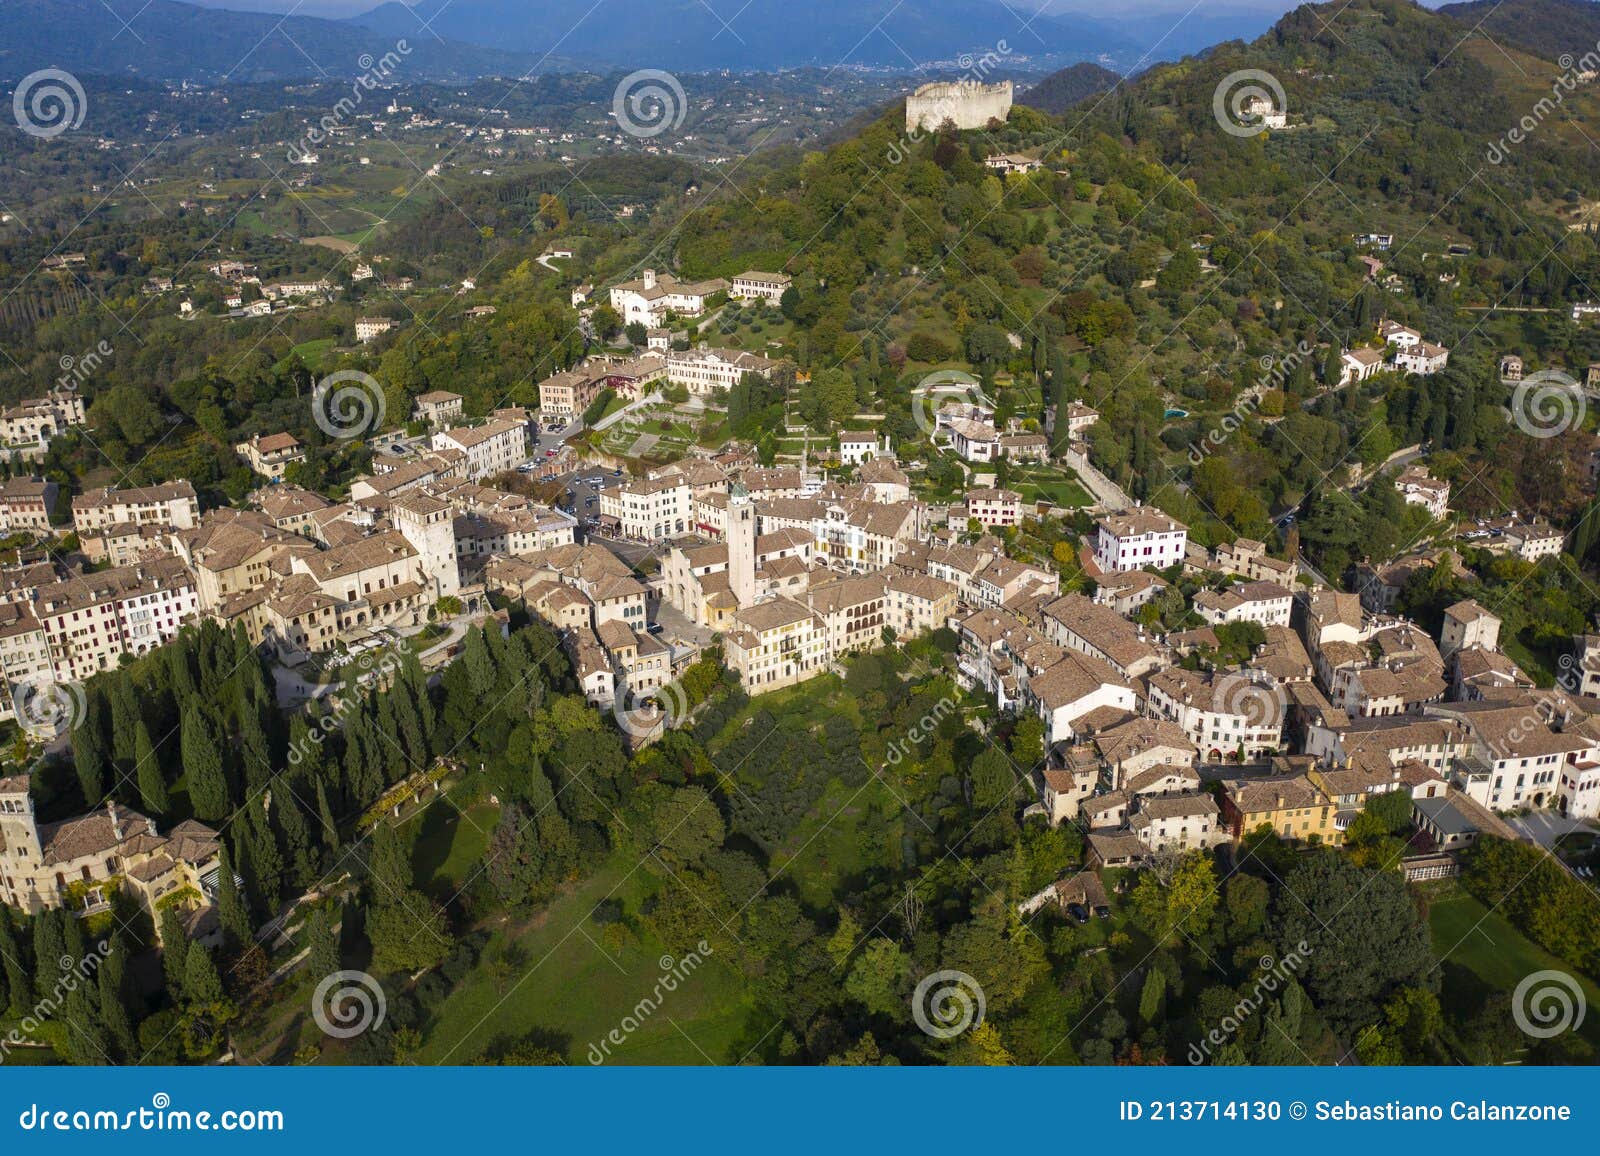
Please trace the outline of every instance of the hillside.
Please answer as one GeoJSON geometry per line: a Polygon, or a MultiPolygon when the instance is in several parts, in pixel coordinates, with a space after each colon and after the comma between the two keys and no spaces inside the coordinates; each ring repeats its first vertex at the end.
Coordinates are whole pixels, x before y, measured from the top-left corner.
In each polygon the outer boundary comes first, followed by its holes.
{"type": "Polygon", "coordinates": [[[1502,4],[1489,0],[1469,0],[1443,6],[1438,11],[1471,28],[1480,29],[1502,43],[1520,48],[1544,59],[1554,61],[1564,56],[1580,56],[1600,43],[1600,5],[1590,0],[1522,0],[1515,4],[1502,4]]]}
{"type": "MultiPolygon", "coordinates": [[[[380,59],[396,50],[395,39],[344,21],[209,9],[167,0],[7,0],[0,26],[0,78],[17,79],[47,65],[78,73],[206,83],[247,83],[288,79],[353,77],[363,73],[362,59],[380,59]]],[[[494,48],[465,44],[424,35],[411,40],[399,66],[407,80],[456,79],[485,75],[519,75],[535,63],[532,59],[494,48]]]]}
{"type": "Polygon", "coordinates": [[[1052,73],[1029,88],[1017,98],[1019,102],[1048,113],[1059,115],[1086,97],[1115,87],[1121,79],[1118,74],[1092,62],[1082,62],[1052,73]]]}

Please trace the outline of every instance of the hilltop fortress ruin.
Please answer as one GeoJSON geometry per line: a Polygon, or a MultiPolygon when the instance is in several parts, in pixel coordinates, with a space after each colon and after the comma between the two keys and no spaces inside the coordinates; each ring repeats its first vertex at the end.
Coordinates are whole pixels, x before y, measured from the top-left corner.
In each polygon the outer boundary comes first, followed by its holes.
{"type": "Polygon", "coordinates": [[[948,119],[960,130],[982,129],[992,119],[1005,122],[1013,102],[1013,86],[1010,80],[989,84],[963,80],[952,82],[934,82],[919,87],[906,99],[906,128],[908,132],[934,131],[948,119]]]}

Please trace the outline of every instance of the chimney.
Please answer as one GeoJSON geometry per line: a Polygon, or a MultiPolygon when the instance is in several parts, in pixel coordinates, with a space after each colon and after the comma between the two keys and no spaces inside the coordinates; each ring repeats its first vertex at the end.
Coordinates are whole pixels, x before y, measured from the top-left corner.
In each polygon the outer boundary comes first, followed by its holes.
{"type": "Polygon", "coordinates": [[[123,838],[123,831],[115,802],[108,798],[106,802],[107,812],[110,819],[114,838],[120,842],[123,838]]]}

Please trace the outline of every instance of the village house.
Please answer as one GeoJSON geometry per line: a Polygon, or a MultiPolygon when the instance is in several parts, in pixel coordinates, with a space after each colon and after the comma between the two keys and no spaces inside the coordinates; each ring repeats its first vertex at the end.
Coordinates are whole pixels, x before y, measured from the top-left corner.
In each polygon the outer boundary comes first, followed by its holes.
{"type": "MultiPolygon", "coordinates": [[[[190,917],[210,908],[216,899],[221,842],[213,829],[188,819],[162,835],[153,821],[108,799],[104,809],[56,822],[40,823],[35,816],[27,774],[0,779],[0,900],[27,913],[64,907],[79,914],[98,914],[109,909],[109,894],[119,891],[132,896],[153,920],[164,903],[177,901],[190,917]]],[[[196,920],[185,918],[186,927],[196,927],[196,920]]]]}
{"type": "Polygon", "coordinates": [[[491,421],[477,426],[456,428],[435,433],[431,444],[435,451],[457,450],[466,456],[465,477],[476,480],[513,470],[528,458],[527,427],[523,422],[491,421]]]}
{"type": "Polygon", "coordinates": [[[13,477],[0,484],[0,529],[9,534],[21,532],[42,535],[51,534],[50,515],[58,498],[59,490],[56,483],[35,477],[13,477]]]}
{"type": "Polygon", "coordinates": [[[1184,562],[1187,543],[1187,526],[1154,508],[1140,506],[1127,513],[1107,515],[1098,523],[1093,552],[1095,564],[1105,573],[1143,568],[1163,569],[1184,562]]]}
{"type": "Polygon", "coordinates": [[[788,274],[747,271],[734,277],[728,293],[731,298],[749,301],[762,300],[775,304],[780,303],[783,293],[790,287],[792,279],[788,274]]]}
{"type": "Polygon", "coordinates": [[[1254,581],[1234,585],[1221,591],[1202,590],[1193,597],[1193,607],[1196,613],[1209,624],[1214,626],[1236,622],[1253,622],[1263,626],[1289,626],[1293,602],[1291,591],[1275,582],[1254,581]]]}
{"type": "Polygon", "coordinates": [[[968,519],[976,521],[986,528],[1001,527],[1015,527],[1020,523],[1022,514],[1022,501],[1020,493],[1008,489],[990,488],[976,488],[966,491],[965,515],[968,519]]]}
{"type": "Polygon", "coordinates": [[[0,409],[0,451],[7,460],[36,461],[45,457],[51,442],[72,427],[86,424],[85,407],[82,397],[73,389],[57,389],[43,397],[22,400],[16,405],[0,409]]]}
{"type": "Polygon", "coordinates": [[[418,395],[414,400],[413,416],[414,420],[425,422],[435,429],[441,429],[461,419],[463,412],[463,399],[461,395],[441,390],[435,390],[418,395]]]}
{"type": "Polygon", "coordinates": [[[1340,374],[1338,385],[1342,387],[1366,381],[1384,368],[1385,362],[1383,352],[1365,347],[1358,347],[1342,353],[1340,359],[1340,374]]]}
{"type": "Polygon", "coordinates": [[[775,361],[756,354],[737,350],[706,347],[682,351],[669,351],[666,355],[666,378],[670,383],[685,386],[693,395],[707,395],[716,390],[729,390],[736,386],[746,373],[761,375],[778,385],[786,386],[793,383],[793,367],[787,363],[775,361]]]}
{"type": "Polygon", "coordinates": [[[1395,486],[1408,504],[1421,505],[1436,519],[1442,519],[1447,515],[1451,486],[1448,480],[1432,478],[1425,466],[1413,465],[1404,470],[1395,480],[1395,486]]]}
{"type": "Polygon", "coordinates": [[[268,435],[254,435],[247,441],[234,446],[235,452],[245,459],[255,474],[280,482],[288,465],[305,460],[306,454],[301,444],[292,434],[282,432],[268,435]]]}
{"type": "Polygon", "coordinates": [[[389,332],[395,327],[395,323],[392,319],[384,317],[361,317],[356,320],[354,328],[356,338],[359,343],[366,344],[389,332]]]}
{"type": "Polygon", "coordinates": [[[637,322],[653,327],[663,325],[669,316],[692,318],[705,313],[707,299],[730,288],[727,281],[718,279],[696,282],[681,282],[672,274],[645,269],[639,279],[620,283],[610,289],[610,303],[625,325],[637,322]]]}

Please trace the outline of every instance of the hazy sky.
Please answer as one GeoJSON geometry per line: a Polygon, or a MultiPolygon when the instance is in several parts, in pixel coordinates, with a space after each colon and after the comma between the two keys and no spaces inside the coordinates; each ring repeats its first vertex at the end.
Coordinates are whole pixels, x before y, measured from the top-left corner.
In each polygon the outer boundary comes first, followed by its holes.
{"type": "MultiPolygon", "coordinates": [[[[342,17],[365,12],[379,5],[383,0],[237,0],[188,0],[206,7],[253,11],[292,12],[302,15],[342,17]]],[[[1112,23],[1118,12],[1146,15],[1159,12],[1185,11],[1194,5],[1193,0],[1091,0],[1052,0],[1047,6],[1053,11],[1074,11],[1088,13],[1112,23]]],[[[1298,0],[1201,0],[1201,12],[1208,8],[1282,12],[1297,6],[1298,0]]],[[[1033,9],[1041,6],[1037,0],[1006,0],[1014,10],[1033,9]]],[[[713,8],[731,5],[736,12],[744,0],[710,0],[713,8]]],[[[794,0],[797,6],[803,8],[805,0],[794,0]]],[[[904,0],[907,5],[914,5],[917,0],[904,0]]]]}
{"type": "MultiPolygon", "coordinates": [[[[1165,12],[1183,13],[1195,6],[1195,0],[1109,0],[1051,0],[1043,6],[1036,0],[1006,0],[1012,9],[1029,9],[1044,6],[1056,12],[1081,12],[1114,24],[1118,14],[1146,16],[1165,12]]],[[[383,0],[189,0],[204,6],[239,10],[289,12],[304,15],[342,17],[369,11],[383,0]]],[[[1260,11],[1280,13],[1298,6],[1300,0],[1201,0],[1196,15],[1208,11],[1260,11]]],[[[713,9],[729,3],[736,11],[744,0],[712,0],[713,9]]],[[[1423,0],[1430,7],[1435,7],[1447,0],[1423,0]]],[[[799,8],[804,6],[804,0],[793,0],[799,8]]],[[[917,0],[904,0],[910,6],[917,0]]]]}

